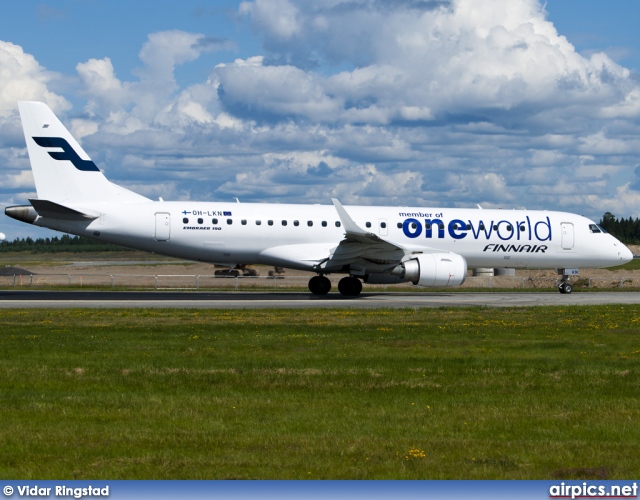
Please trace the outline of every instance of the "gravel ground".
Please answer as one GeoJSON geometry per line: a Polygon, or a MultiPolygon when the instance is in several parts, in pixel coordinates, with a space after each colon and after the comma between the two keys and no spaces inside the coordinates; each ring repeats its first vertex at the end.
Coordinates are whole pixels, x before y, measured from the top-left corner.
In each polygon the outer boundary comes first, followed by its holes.
{"type": "MultiPolygon", "coordinates": [[[[259,274],[258,278],[245,277],[238,279],[213,277],[216,268],[210,264],[165,259],[137,261],[138,255],[132,253],[123,260],[121,256],[116,260],[108,256],[98,259],[90,254],[60,256],[59,261],[36,262],[23,262],[14,267],[9,263],[0,269],[0,285],[11,286],[15,280],[16,285],[34,285],[38,286],[71,285],[81,286],[104,285],[158,288],[255,288],[259,287],[280,288],[287,286],[306,287],[308,280],[314,273],[288,270],[277,279],[267,279],[271,267],[255,266],[259,274]]],[[[516,277],[472,277],[470,272],[467,280],[461,287],[500,288],[538,288],[554,286],[558,276],[555,270],[516,270],[516,277]]],[[[640,270],[581,269],[580,277],[572,279],[576,287],[640,287],[640,270]]],[[[342,275],[330,275],[335,288],[342,275]]],[[[629,246],[634,254],[640,253],[640,247],[629,246]]],[[[395,286],[377,286],[365,285],[369,287],[391,289],[395,286]]]]}

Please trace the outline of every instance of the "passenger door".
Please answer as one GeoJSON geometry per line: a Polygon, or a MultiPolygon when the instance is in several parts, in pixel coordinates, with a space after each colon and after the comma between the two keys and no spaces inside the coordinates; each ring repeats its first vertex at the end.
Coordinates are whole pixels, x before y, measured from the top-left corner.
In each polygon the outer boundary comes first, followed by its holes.
{"type": "Polygon", "coordinates": [[[561,225],[561,245],[563,250],[572,250],[574,245],[574,227],[572,223],[563,222],[561,225]]]}
{"type": "Polygon", "coordinates": [[[166,241],[170,239],[170,213],[155,213],[155,239],[158,241],[166,241]]]}

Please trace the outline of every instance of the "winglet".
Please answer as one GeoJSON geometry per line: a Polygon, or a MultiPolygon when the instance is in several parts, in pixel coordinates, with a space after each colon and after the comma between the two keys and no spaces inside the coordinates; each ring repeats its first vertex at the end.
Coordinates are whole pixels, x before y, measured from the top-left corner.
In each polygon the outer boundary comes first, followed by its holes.
{"type": "Polygon", "coordinates": [[[340,202],[336,199],[332,197],[332,201],[345,230],[345,235],[347,239],[362,241],[380,241],[380,238],[372,232],[368,232],[358,226],[349,215],[340,202]]]}

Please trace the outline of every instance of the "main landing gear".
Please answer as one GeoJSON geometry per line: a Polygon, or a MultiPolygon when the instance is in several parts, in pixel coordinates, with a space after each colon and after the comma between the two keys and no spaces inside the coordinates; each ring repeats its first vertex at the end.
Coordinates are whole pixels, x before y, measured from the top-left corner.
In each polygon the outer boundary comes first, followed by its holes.
{"type": "MultiPolygon", "coordinates": [[[[351,276],[342,278],[339,282],[338,287],[339,292],[343,295],[352,297],[357,296],[362,292],[362,283],[358,278],[351,276]]],[[[315,295],[326,295],[331,289],[331,281],[325,276],[315,276],[309,280],[308,286],[309,290],[315,295]]]]}
{"type": "Polygon", "coordinates": [[[338,288],[341,294],[345,296],[357,296],[361,293],[362,289],[362,282],[357,278],[352,276],[348,276],[343,278],[339,281],[338,288]]]}
{"type": "Polygon", "coordinates": [[[325,276],[313,276],[308,283],[308,287],[312,294],[317,295],[326,295],[331,289],[331,283],[329,279],[325,276]]]}

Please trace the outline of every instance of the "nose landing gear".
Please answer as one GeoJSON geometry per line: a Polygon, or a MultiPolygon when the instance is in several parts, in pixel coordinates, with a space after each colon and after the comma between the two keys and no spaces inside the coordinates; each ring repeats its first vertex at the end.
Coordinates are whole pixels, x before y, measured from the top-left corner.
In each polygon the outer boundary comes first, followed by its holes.
{"type": "Polygon", "coordinates": [[[560,293],[567,294],[572,293],[573,289],[572,285],[569,282],[570,276],[578,276],[580,270],[576,269],[558,269],[558,274],[562,275],[561,281],[558,287],[560,293]]]}
{"type": "MultiPolygon", "coordinates": [[[[560,293],[570,294],[572,291],[572,286],[569,282],[563,281],[562,280],[558,287],[560,293]]],[[[567,277],[563,276],[563,280],[567,277]]]]}

